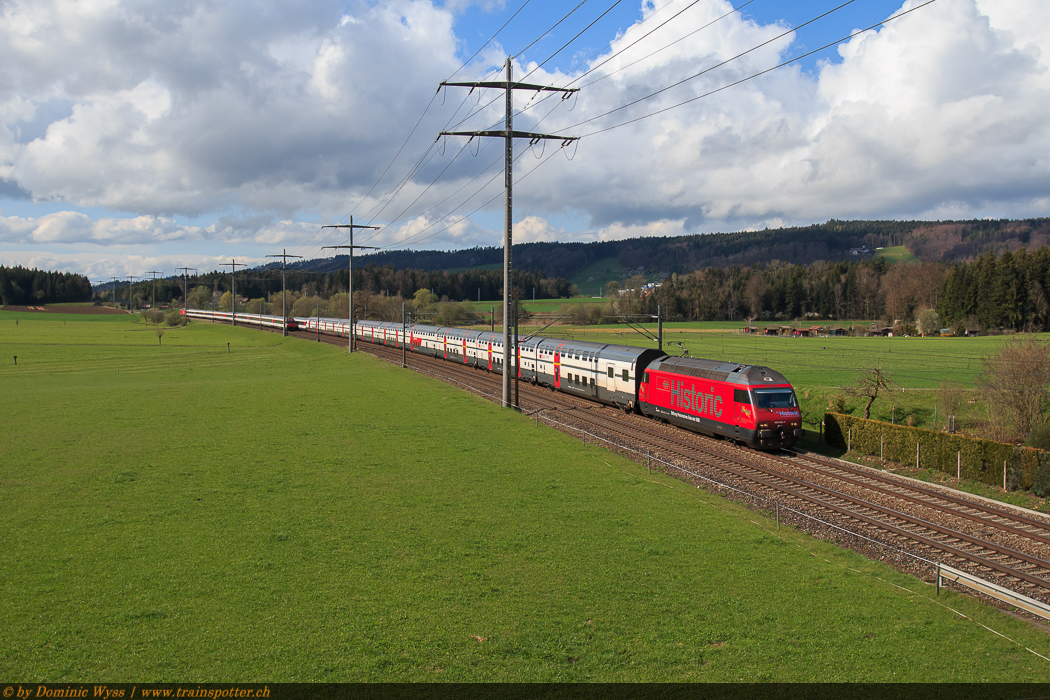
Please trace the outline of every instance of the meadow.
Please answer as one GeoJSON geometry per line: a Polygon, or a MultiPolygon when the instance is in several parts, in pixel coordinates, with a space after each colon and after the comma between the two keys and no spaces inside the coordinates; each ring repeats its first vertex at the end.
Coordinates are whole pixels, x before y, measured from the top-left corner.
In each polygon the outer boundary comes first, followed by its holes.
{"type": "Polygon", "coordinates": [[[246,329],[202,323],[166,330],[162,338],[132,316],[88,317],[0,312],[0,359],[0,382],[0,467],[5,507],[0,515],[2,586],[0,676],[19,682],[381,681],[1048,682],[1050,665],[1046,632],[954,592],[934,596],[933,586],[776,524],[766,517],[552,430],[451,387],[335,346],[246,329]]]}

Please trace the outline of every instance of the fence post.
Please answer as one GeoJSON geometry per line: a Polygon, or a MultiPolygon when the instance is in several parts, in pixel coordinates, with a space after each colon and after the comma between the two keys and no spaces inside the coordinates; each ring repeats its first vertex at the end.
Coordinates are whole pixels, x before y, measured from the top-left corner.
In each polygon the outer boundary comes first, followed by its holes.
{"type": "Polygon", "coordinates": [[[880,461],[885,461],[884,456],[884,434],[880,434],[880,461]]]}
{"type": "Polygon", "coordinates": [[[936,574],[936,595],[939,596],[941,585],[941,566],[942,565],[938,564],[936,574]]]}
{"type": "Polygon", "coordinates": [[[1007,462],[1008,461],[1004,460],[1003,484],[1004,491],[1006,490],[1007,486],[1007,462]]]}
{"type": "Polygon", "coordinates": [[[917,442],[916,451],[916,468],[919,469],[920,467],[920,444],[921,443],[917,442]]]}
{"type": "Polygon", "coordinates": [[[851,451],[851,435],[852,429],[850,428],[852,427],[848,428],[848,437],[847,452],[851,451]]]}
{"type": "Polygon", "coordinates": [[[958,451],[957,456],[957,481],[961,481],[961,451],[958,451]]]}

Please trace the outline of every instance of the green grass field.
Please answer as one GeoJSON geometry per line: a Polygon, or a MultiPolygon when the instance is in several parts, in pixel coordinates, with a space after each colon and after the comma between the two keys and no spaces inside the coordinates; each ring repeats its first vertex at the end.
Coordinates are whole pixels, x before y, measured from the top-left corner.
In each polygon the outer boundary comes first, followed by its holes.
{"type": "Polygon", "coordinates": [[[896,246],[879,249],[874,251],[873,257],[881,257],[893,262],[903,261],[908,262],[922,262],[904,246],[896,246]]]}
{"type": "Polygon", "coordinates": [[[570,279],[571,283],[576,285],[581,295],[588,297],[598,296],[604,293],[605,285],[611,281],[617,281],[622,284],[628,275],[626,270],[614,257],[598,261],[578,273],[570,279]]]}
{"type": "Polygon", "coordinates": [[[1,476],[4,486],[0,676],[23,682],[98,681],[691,681],[1048,682],[1050,664],[1024,648],[1050,656],[1046,632],[952,592],[935,597],[932,586],[775,524],[768,518],[566,436],[448,386],[338,347],[204,322],[166,331],[162,338],[131,316],[86,317],[0,312],[1,476]]]}

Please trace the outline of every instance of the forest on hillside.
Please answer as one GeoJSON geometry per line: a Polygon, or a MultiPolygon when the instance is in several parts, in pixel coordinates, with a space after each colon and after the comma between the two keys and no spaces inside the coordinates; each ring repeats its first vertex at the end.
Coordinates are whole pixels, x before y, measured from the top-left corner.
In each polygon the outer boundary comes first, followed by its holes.
{"type": "MultiPolygon", "coordinates": [[[[606,298],[581,306],[577,321],[598,322],[601,318],[619,314],[655,314],[659,308],[665,320],[714,321],[771,321],[813,323],[842,320],[880,320],[887,325],[923,326],[924,333],[943,328],[1026,331],[1050,331],[1050,248],[1042,247],[1035,251],[989,252],[969,262],[947,264],[932,262],[889,262],[882,258],[799,265],[777,261],[747,266],[711,267],[668,276],[659,286],[647,285],[642,275],[607,285],[606,298]]],[[[465,302],[499,300],[502,290],[501,270],[474,270],[462,272],[418,271],[368,266],[354,271],[355,305],[389,320],[400,319],[402,301],[411,312],[421,290],[436,301],[465,302]]],[[[341,308],[346,307],[346,271],[326,274],[288,273],[288,308],[309,316],[325,300],[341,295],[341,308]]],[[[238,275],[237,292],[248,311],[281,314],[279,272],[238,275]]],[[[538,272],[515,272],[514,294],[522,300],[570,297],[573,289],[564,278],[550,279],[538,272]]],[[[229,306],[229,275],[202,276],[191,286],[190,305],[199,308],[229,306]]]]}
{"type": "Polygon", "coordinates": [[[970,263],[889,263],[883,259],[830,263],[821,261],[805,266],[777,262],[746,267],[706,268],[683,275],[673,275],[657,288],[639,291],[636,278],[617,302],[622,313],[655,313],[659,305],[665,317],[695,320],[815,320],[880,319],[887,325],[916,324],[926,310],[929,324],[952,328],[1000,329],[1018,331],[1050,331],[1050,249],[1044,246],[1031,253],[1026,250],[985,253],[970,263]]]}
{"type": "Polygon", "coordinates": [[[92,301],[92,289],[89,279],[83,275],[25,268],[18,266],[9,268],[0,265],[0,303],[11,306],[83,302],[92,301]]]}
{"type": "MultiPolygon", "coordinates": [[[[933,262],[968,262],[989,251],[1036,249],[1050,244],[1050,218],[1024,220],[924,221],[831,221],[810,226],[729,233],[703,234],[666,238],[643,238],[585,243],[523,243],[514,245],[514,266],[539,271],[545,276],[570,278],[599,261],[614,259],[625,269],[644,267],[647,271],[685,274],[704,267],[746,266],[777,261],[802,265],[820,261],[843,261],[858,258],[857,251],[904,245],[921,260],[933,262]]],[[[391,266],[396,270],[458,270],[480,266],[503,264],[502,246],[453,251],[386,251],[356,258],[355,265],[391,266]]],[[[347,256],[298,263],[300,269],[328,272],[347,268],[347,256]]]]}
{"type": "MultiPolygon", "coordinates": [[[[674,264],[683,271],[666,273],[659,287],[645,287],[655,276],[648,274],[611,282],[602,303],[610,313],[655,313],[658,306],[667,319],[693,320],[824,321],[855,319],[881,320],[888,325],[917,323],[923,311],[928,324],[987,329],[1050,330],[1050,247],[1050,218],[1024,221],[924,222],[831,222],[801,229],[586,244],[529,244],[515,247],[514,290],[519,300],[565,298],[577,293],[566,275],[617,254],[628,268],[654,270],[674,264]],[[904,245],[924,262],[891,262],[864,254],[878,247],[904,245]],[[532,253],[549,249],[557,252],[557,261],[547,259],[548,268],[528,264],[544,257],[532,253]],[[807,260],[820,252],[841,251],[847,244],[854,253],[807,260]]],[[[376,301],[382,299],[412,301],[423,288],[440,301],[489,301],[502,299],[502,269],[479,269],[497,249],[474,249],[452,253],[402,253],[435,265],[451,260],[465,270],[399,268],[394,253],[366,257],[354,270],[354,291],[366,300],[361,306],[400,314],[400,304],[376,301]]],[[[289,268],[286,279],[292,303],[301,298],[324,299],[347,292],[348,273],[344,263],[331,272],[289,268]]],[[[268,267],[237,273],[237,298],[253,300],[259,310],[281,291],[281,270],[268,267]]],[[[218,305],[231,284],[230,274],[214,272],[187,280],[199,304],[218,305]]],[[[183,300],[182,280],[157,280],[157,303],[183,300]]],[[[150,283],[133,286],[135,306],[147,306],[153,290],[150,283]]],[[[116,288],[116,300],[126,299],[126,288],[116,288]]]]}

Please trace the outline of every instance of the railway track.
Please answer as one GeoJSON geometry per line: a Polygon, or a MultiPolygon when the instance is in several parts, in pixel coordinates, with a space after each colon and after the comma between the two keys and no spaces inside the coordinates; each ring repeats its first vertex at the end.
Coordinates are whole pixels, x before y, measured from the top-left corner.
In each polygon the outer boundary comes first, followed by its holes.
{"type": "MultiPolygon", "coordinates": [[[[649,455],[661,470],[686,481],[719,485],[763,508],[816,535],[844,541],[869,556],[929,578],[935,577],[938,564],[952,567],[1038,601],[1050,604],[1050,518],[887,474],[824,458],[800,453],[768,454],[754,451],[611,408],[521,382],[519,404],[522,411],[566,430],[576,431],[640,460],[649,455]]],[[[463,386],[499,401],[502,383],[499,375],[409,352],[409,367],[463,386]]],[[[362,343],[359,349],[400,365],[402,350],[362,343]]]]}

